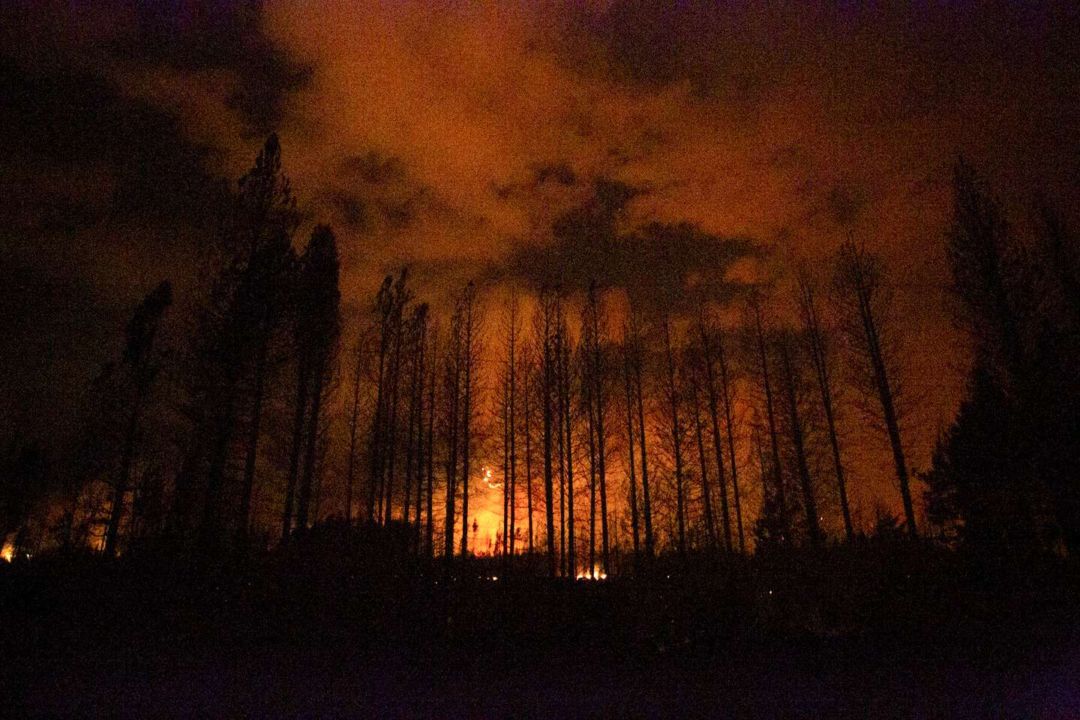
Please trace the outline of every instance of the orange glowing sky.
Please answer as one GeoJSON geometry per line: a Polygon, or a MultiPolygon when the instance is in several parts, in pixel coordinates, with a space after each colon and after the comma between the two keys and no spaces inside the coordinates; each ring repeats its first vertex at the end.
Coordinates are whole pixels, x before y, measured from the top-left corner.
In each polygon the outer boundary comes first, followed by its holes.
{"type": "MultiPolygon", "coordinates": [[[[253,26],[217,42],[235,43],[207,61],[196,52],[232,3],[174,3],[179,20],[167,16],[167,48],[138,42],[149,31],[136,3],[116,2],[19,4],[22,31],[5,30],[6,59],[28,74],[58,67],[100,75],[120,97],[175,118],[180,139],[209,150],[203,160],[210,175],[236,178],[251,161],[265,129],[280,130],[287,168],[306,211],[334,224],[342,241],[347,309],[365,302],[383,273],[405,263],[412,265],[423,292],[437,301],[466,278],[495,269],[526,247],[546,247],[555,218],[590,199],[596,178],[617,179],[643,191],[629,203],[625,224],[632,228],[650,221],[689,222],[717,238],[746,237],[778,251],[820,261],[851,231],[887,259],[896,283],[898,312],[917,371],[908,381],[923,402],[922,435],[911,438],[917,467],[925,464],[929,442],[954,411],[964,354],[949,331],[942,290],[946,280],[941,242],[949,207],[948,168],[961,151],[995,183],[1017,214],[1039,192],[1075,202],[1080,142],[1080,55],[1074,3],[1045,3],[1034,9],[1000,3],[896,3],[861,10],[855,3],[676,3],[616,2],[460,3],[270,0],[253,26]],[[274,101],[259,115],[244,100],[265,91],[274,101]],[[307,71],[283,83],[279,70],[291,63],[307,71]],[[569,181],[551,181],[560,169],[569,181]]],[[[72,233],[41,236],[9,227],[13,260],[80,288],[89,303],[120,314],[153,278],[192,266],[186,245],[156,245],[146,237],[161,232],[160,220],[108,216],[72,233]]],[[[13,160],[2,165],[5,184],[89,203],[124,178],[108,154],[47,175],[27,176],[13,160]]],[[[105,356],[109,347],[81,329],[76,353],[105,356]]],[[[68,317],[57,326],[79,325],[78,300],[47,311],[68,317]]],[[[4,352],[17,377],[36,376],[14,352],[4,352]]],[[[71,371],[66,355],[50,364],[52,374],[71,371]]]]}

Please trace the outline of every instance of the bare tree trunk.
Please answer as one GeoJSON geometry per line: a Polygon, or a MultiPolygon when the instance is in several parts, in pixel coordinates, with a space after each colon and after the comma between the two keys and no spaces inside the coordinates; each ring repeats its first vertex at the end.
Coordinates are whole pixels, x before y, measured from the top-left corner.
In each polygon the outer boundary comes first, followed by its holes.
{"type": "Polygon", "coordinates": [[[402,523],[409,523],[409,515],[412,492],[412,483],[415,460],[414,459],[414,442],[416,434],[416,417],[418,409],[416,382],[416,368],[414,367],[410,384],[409,401],[409,410],[407,416],[407,428],[404,445],[405,453],[404,485],[402,513],[402,523]]]}
{"type": "Polygon", "coordinates": [[[294,411],[290,455],[282,520],[282,542],[286,542],[291,534],[292,528],[294,502],[299,475],[300,459],[303,441],[303,428],[307,412],[310,376],[307,359],[303,355],[299,361],[297,376],[297,388],[294,411]]]}
{"type": "Polygon", "coordinates": [[[647,559],[652,560],[655,554],[655,549],[652,522],[651,500],[648,473],[647,444],[647,433],[645,421],[643,390],[643,351],[639,334],[635,328],[633,332],[636,359],[634,364],[639,435],[641,462],[643,513],[645,536],[645,550],[647,559]]]}
{"type": "Polygon", "coordinates": [[[726,355],[722,339],[718,335],[717,354],[720,370],[721,389],[725,418],[725,423],[729,456],[729,464],[732,482],[733,500],[735,512],[740,553],[745,553],[745,541],[741,508],[741,500],[739,487],[734,434],[733,399],[731,394],[726,355]]]}
{"type": "Polygon", "coordinates": [[[774,490],[780,512],[785,542],[790,539],[785,489],[783,479],[774,407],[767,352],[767,343],[761,315],[761,310],[759,302],[754,302],[752,306],[762,379],[766,402],[766,412],[772,452],[774,490]]]}
{"type": "Polygon", "coordinates": [[[412,494],[412,485],[414,474],[418,488],[421,482],[422,473],[423,431],[423,411],[426,329],[426,305],[421,305],[414,316],[413,339],[413,363],[410,393],[410,408],[406,447],[405,489],[402,519],[407,525],[410,520],[410,505],[412,494]]]}
{"type": "Polygon", "coordinates": [[[632,536],[635,570],[639,570],[640,554],[640,533],[635,471],[633,416],[633,396],[630,365],[629,348],[625,348],[624,362],[624,379],[626,403],[626,417],[627,439],[629,482],[629,504],[631,519],[632,536]]]}
{"type": "Polygon", "coordinates": [[[383,461],[382,454],[382,444],[386,397],[386,364],[389,341],[389,317],[385,305],[387,301],[385,293],[389,292],[387,284],[391,278],[387,278],[380,291],[379,302],[383,315],[380,327],[380,339],[375,409],[372,421],[372,429],[370,445],[370,464],[369,493],[367,501],[367,518],[369,522],[376,522],[382,517],[378,510],[381,504],[381,488],[383,461]]]}
{"type": "Polygon", "coordinates": [[[360,392],[363,363],[363,341],[358,341],[354,356],[355,367],[352,382],[352,389],[349,420],[349,446],[346,475],[346,523],[352,525],[352,513],[356,457],[356,449],[360,412],[360,392]]]}
{"type": "Polygon", "coordinates": [[[590,388],[591,381],[588,377],[587,363],[583,361],[583,371],[586,376],[582,380],[582,392],[587,414],[586,420],[588,441],[589,461],[589,552],[587,570],[588,576],[593,577],[595,571],[596,525],[596,503],[597,478],[594,413],[595,409],[591,395],[590,388]]]}
{"type": "Polygon", "coordinates": [[[304,464],[304,470],[298,494],[297,511],[297,525],[302,529],[307,527],[308,516],[315,470],[316,447],[319,430],[318,426],[322,400],[325,369],[320,366],[314,374],[314,384],[311,401],[311,410],[308,420],[308,426],[304,464]]]}
{"type": "Polygon", "coordinates": [[[789,341],[785,335],[780,342],[781,363],[789,414],[790,434],[796,457],[797,469],[799,474],[808,529],[812,547],[819,548],[822,543],[822,538],[814,495],[806,456],[801,416],[799,412],[795,374],[790,355],[789,341]]]}
{"type": "Polygon", "coordinates": [[[390,400],[386,449],[388,454],[387,458],[384,503],[382,510],[384,515],[384,524],[389,525],[392,519],[393,499],[396,460],[398,453],[397,427],[398,423],[398,411],[400,403],[400,393],[403,337],[405,330],[402,315],[403,309],[401,303],[395,308],[394,348],[391,361],[390,400]]]}
{"type": "Polygon", "coordinates": [[[462,424],[463,428],[462,463],[462,521],[461,554],[463,558],[468,556],[468,533],[469,487],[470,473],[473,387],[474,381],[473,372],[476,359],[474,351],[474,324],[475,302],[474,287],[471,282],[466,291],[466,305],[464,347],[464,392],[462,424]]]}
{"type": "MultiPolygon", "coordinates": [[[[431,374],[429,393],[429,407],[427,436],[428,440],[427,453],[427,485],[426,550],[429,557],[434,557],[434,514],[433,510],[434,466],[434,448],[436,401],[436,378],[438,366],[436,353],[437,347],[435,338],[432,339],[432,351],[431,374]]],[[[419,508],[418,510],[418,526],[419,524],[419,508]]]]}
{"type": "Polygon", "coordinates": [[[912,538],[917,537],[917,529],[909,482],[909,477],[893,397],[884,362],[880,352],[872,317],[867,317],[868,337],[873,338],[873,343],[876,349],[872,354],[883,416],[893,455],[894,464],[900,488],[907,528],[912,538]]]}
{"type": "Polygon", "coordinates": [[[555,545],[554,503],[553,480],[553,441],[552,437],[553,369],[554,358],[552,332],[552,311],[550,298],[542,298],[543,307],[541,311],[543,315],[542,326],[543,330],[542,387],[542,397],[544,480],[546,523],[546,540],[548,556],[549,576],[553,578],[557,576],[557,563],[555,545]]]}
{"type": "Polygon", "coordinates": [[[571,353],[568,330],[563,317],[563,334],[564,340],[563,344],[562,371],[562,386],[565,438],[567,493],[567,540],[568,556],[567,563],[570,577],[576,576],[577,566],[576,562],[575,523],[574,515],[575,505],[575,496],[573,476],[573,429],[570,360],[571,353]]]}
{"type": "Polygon", "coordinates": [[[907,529],[911,537],[918,537],[913,505],[909,484],[909,477],[900,433],[893,392],[888,375],[871,296],[877,287],[870,258],[849,239],[841,249],[842,270],[846,271],[849,288],[854,296],[866,354],[871,368],[874,383],[882,410],[882,416],[891,447],[905,515],[907,529]]]}
{"type": "Polygon", "coordinates": [[[834,412],[827,350],[823,331],[818,313],[814,289],[805,273],[800,273],[798,280],[799,303],[805,330],[808,338],[812,363],[814,367],[822,402],[826,422],[845,530],[845,537],[849,543],[853,537],[853,527],[847,494],[845,476],[839,444],[834,412]]]}
{"type": "Polygon", "coordinates": [[[676,376],[669,321],[665,320],[663,325],[667,360],[668,378],[668,391],[671,414],[671,428],[675,469],[676,501],[678,534],[677,539],[677,548],[680,555],[685,556],[687,549],[686,542],[685,509],[682,456],[682,433],[679,414],[679,395],[676,383],[676,376]]]}
{"type": "Polygon", "coordinates": [[[563,401],[563,345],[564,341],[561,311],[561,305],[556,319],[555,339],[553,344],[555,368],[553,372],[555,399],[555,423],[559,486],[559,576],[566,576],[566,481],[565,416],[563,401]]]}
{"type": "MultiPolygon", "coordinates": [[[[703,501],[708,543],[710,551],[715,552],[717,543],[712,507],[711,494],[708,477],[708,466],[703,434],[699,394],[696,381],[691,383],[692,395],[692,406],[699,460],[703,501]]],[[[730,538],[727,538],[729,544],[726,550],[730,552],[730,538]]],[[[717,454],[723,452],[718,447],[717,454]]]]}
{"type": "Polygon", "coordinates": [[[601,332],[601,317],[602,309],[594,287],[591,292],[593,353],[593,394],[596,408],[595,415],[597,464],[600,499],[600,510],[602,553],[602,565],[605,575],[610,573],[610,545],[608,519],[606,476],[606,444],[605,421],[606,404],[605,387],[605,371],[601,332]]]}
{"type": "Polygon", "coordinates": [[[457,467],[459,410],[458,405],[460,394],[460,380],[461,368],[460,329],[455,327],[452,350],[447,359],[452,365],[447,395],[448,410],[447,417],[448,426],[446,480],[446,500],[444,522],[445,527],[444,548],[445,559],[448,564],[452,562],[454,554],[455,528],[456,475],[457,467]]]}
{"type": "Polygon", "coordinates": [[[515,422],[517,411],[517,309],[515,301],[513,319],[511,325],[510,356],[510,507],[510,554],[513,558],[517,537],[517,429],[515,422]]]}
{"type": "MultiPolygon", "coordinates": [[[[241,547],[246,546],[250,520],[250,508],[253,491],[261,422],[267,359],[269,351],[269,337],[264,337],[260,339],[254,374],[254,383],[251,415],[246,450],[238,518],[237,535],[238,542],[241,547]]],[[[264,316],[264,322],[269,323],[269,318],[264,316]]]]}
{"type": "MultiPolygon", "coordinates": [[[[425,413],[429,417],[433,411],[433,407],[425,404],[423,399],[427,394],[427,376],[425,367],[425,372],[421,373],[419,384],[420,410],[418,414],[416,451],[417,455],[415,477],[415,505],[413,522],[414,528],[414,543],[415,551],[419,556],[423,551],[423,501],[427,460],[427,449],[425,413]]],[[[434,364],[434,356],[427,362],[434,364]]]]}
{"type": "Polygon", "coordinates": [[[125,432],[118,474],[114,489],[112,505],[106,535],[104,553],[110,557],[115,555],[118,543],[119,529],[123,516],[124,500],[130,481],[131,469],[133,464],[138,433],[139,419],[143,402],[143,393],[141,388],[137,388],[125,432]]]}
{"type": "Polygon", "coordinates": [[[502,516],[502,543],[501,552],[504,557],[508,557],[509,552],[508,547],[510,494],[509,471],[509,421],[508,412],[509,378],[508,373],[504,382],[502,402],[502,415],[501,419],[502,427],[503,475],[502,490],[503,509],[502,516]]]}
{"type": "Polygon", "coordinates": [[[531,426],[530,401],[530,393],[531,361],[526,361],[523,366],[523,401],[525,453],[525,474],[527,497],[527,538],[528,555],[532,556],[534,549],[533,502],[532,467],[531,426]]]}
{"type": "MultiPolygon", "coordinates": [[[[725,478],[718,407],[718,401],[711,345],[704,316],[704,308],[699,308],[699,331],[703,354],[703,362],[706,373],[707,391],[714,447],[716,454],[719,494],[721,506],[721,516],[725,551],[730,553],[733,547],[728,500],[725,478]]],[[[733,485],[735,474],[734,461],[732,460],[733,485]]],[[[742,549],[741,526],[740,521],[740,549],[742,549]]]]}

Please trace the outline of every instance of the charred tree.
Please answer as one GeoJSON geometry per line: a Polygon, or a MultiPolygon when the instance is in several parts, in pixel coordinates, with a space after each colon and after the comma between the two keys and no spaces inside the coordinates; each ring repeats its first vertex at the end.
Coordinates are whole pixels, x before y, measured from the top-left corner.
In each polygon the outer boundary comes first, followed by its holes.
{"type": "Polygon", "coordinates": [[[788,429],[794,452],[802,492],[808,532],[811,545],[817,549],[822,545],[822,536],[806,453],[803,423],[799,408],[798,392],[796,372],[791,356],[790,340],[785,334],[779,341],[782,375],[788,408],[788,429]]]}
{"type": "Polygon", "coordinates": [[[677,549],[680,556],[685,556],[687,550],[685,496],[682,451],[683,432],[680,420],[680,409],[681,399],[671,335],[670,321],[665,320],[663,326],[665,349],[667,364],[667,394],[670,413],[669,417],[674,463],[677,523],[677,549]]]}
{"type": "Polygon", "coordinates": [[[540,395],[539,399],[542,416],[542,448],[544,468],[544,480],[546,539],[549,576],[553,578],[557,576],[556,536],[554,514],[554,460],[553,453],[555,448],[554,427],[554,408],[557,355],[556,350],[556,339],[559,308],[557,296],[546,288],[541,294],[535,323],[537,340],[541,347],[540,366],[540,395]]]}
{"type": "MultiPolygon", "coordinates": [[[[723,457],[724,449],[721,440],[721,433],[719,417],[719,406],[713,355],[709,329],[705,317],[705,308],[699,306],[698,328],[702,352],[702,363],[704,370],[704,382],[706,389],[717,468],[717,478],[721,508],[721,518],[725,551],[730,553],[733,547],[728,499],[725,478],[723,457]]],[[[709,529],[710,540],[715,543],[715,535],[712,525],[711,503],[706,492],[706,510],[709,529]]],[[[702,464],[703,483],[705,483],[706,466],[702,464]]],[[[735,476],[734,460],[732,462],[733,485],[735,476]]],[[[697,400],[695,396],[695,413],[697,413],[697,400]]],[[[741,533],[740,531],[740,550],[742,550],[741,533]]],[[[704,464],[704,453],[702,449],[702,461],[704,464]]],[[[699,445],[704,446],[699,437],[699,445]]]]}
{"type": "Polygon", "coordinates": [[[627,445],[628,458],[627,462],[628,474],[629,509],[630,513],[635,570],[639,570],[641,541],[640,536],[639,517],[637,493],[637,484],[635,475],[634,436],[634,423],[633,419],[634,397],[632,379],[632,364],[630,347],[624,343],[623,352],[623,369],[625,398],[627,445]]]}
{"type": "Polygon", "coordinates": [[[805,268],[800,268],[797,277],[798,304],[812,364],[814,368],[826,423],[845,531],[845,538],[849,543],[853,537],[853,527],[847,493],[844,469],[842,461],[835,416],[827,339],[820,318],[814,284],[805,268]]]}
{"type": "Polygon", "coordinates": [[[316,453],[321,412],[336,356],[340,324],[339,263],[335,236],[328,226],[317,226],[302,257],[299,283],[297,320],[306,347],[311,354],[310,380],[311,384],[311,406],[307,417],[308,425],[303,473],[298,491],[297,510],[297,527],[306,529],[316,469],[316,453]]]}
{"type": "MultiPolygon", "coordinates": [[[[691,394],[690,399],[693,417],[696,441],[698,452],[701,490],[706,528],[706,533],[709,550],[715,552],[717,545],[710,486],[708,475],[708,465],[701,413],[701,404],[699,387],[700,381],[696,373],[692,373],[690,382],[691,394]]],[[[730,535],[727,539],[726,551],[731,552],[730,535]]],[[[722,449],[717,446],[717,454],[722,453],[722,449]]]]}
{"type": "Polygon", "coordinates": [[[647,436],[644,404],[644,366],[645,358],[643,342],[636,318],[631,312],[629,345],[632,349],[633,361],[634,386],[639,435],[638,433],[641,462],[642,494],[642,504],[646,558],[651,561],[655,555],[651,498],[648,471],[647,436]]]}
{"type": "Polygon", "coordinates": [[[888,369],[888,360],[881,335],[882,307],[886,302],[883,280],[883,269],[879,260],[849,239],[841,247],[837,255],[834,282],[837,301],[846,320],[846,328],[849,339],[861,357],[864,366],[869,372],[871,388],[880,406],[881,417],[891,448],[904,511],[906,528],[911,537],[917,537],[917,530],[908,472],[896,408],[894,385],[888,369]]]}
{"type": "Polygon", "coordinates": [[[462,334],[461,350],[462,378],[462,485],[462,519],[461,554],[464,559],[468,553],[468,526],[470,465],[473,440],[472,430],[475,408],[477,378],[476,373],[479,356],[479,312],[476,285],[470,281],[463,292],[459,302],[461,310],[462,334]]]}
{"type": "MultiPolygon", "coordinates": [[[[779,442],[774,406],[774,400],[768,354],[768,341],[763,319],[763,311],[760,298],[752,298],[750,307],[765,403],[767,424],[770,440],[773,486],[770,492],[774,497],[781,528],[782,542],[790,541],[790,529],[788,518],[786,494],[780,457],[779,442]]],[[[763,496],[770,494],[769,489],[764,488],[763,496]]]]}
{"type": "Polygon", "coordinates": [[[737,532],[740,553],[745,553],[745,541],[740,491],[738,479],[738,467],[736,459],[734,411],[734,400],[731,388],[732,386],[722,332],[716,335],[716,343],[717,358],[720,372],[720,386],[723,405],[727,444],[729,452],[729,465],[732,483],[732,498],[734,506],[737,532]]]}
{"type": "Polygon", "coordinates": [[[378,321],[379,343],[375,390],[376,395],[369,447],[370,466],[366,517],[369,522],[377,522],[381,516],[378,511],[381,495],[381,485],[383,462],[383,444],[385,408],[389,394],[386,389],[387,367],[387,358],[392,337],[392,317],[394,310],[393,289],[394,285],[393,276],[386,276],[377,294],[374,309],[378,321]]]}
{"type": "Polygon", "coordinates": [[[124,513],[125,497],[130,487],[132,468],[136,455],[142,416],[160,366],[155,357],[155,341],[164,315],[172,302],[171,283],[163,281],[145,297],[135,311],[126,328],[126,341],[121,363],[127,416],[122,437],[121,453],[112,495],[112,505],[106,529],[104,553],[111,556],[116,554],[120,527],[124,513]]]}

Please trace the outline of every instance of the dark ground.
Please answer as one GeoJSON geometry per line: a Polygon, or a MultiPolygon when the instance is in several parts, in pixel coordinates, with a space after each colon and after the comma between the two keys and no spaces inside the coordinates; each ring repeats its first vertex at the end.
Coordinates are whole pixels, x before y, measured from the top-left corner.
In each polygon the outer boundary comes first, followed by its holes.
{"type": "Polygon", "coordinates": [[[986,568],[976,571],[953,556],[916,548],[882,553],[880,548],[840,549],[821,559],[798,557],[758,559],[733,569],[710,569],[694,559],[681,573],[659,562],[650,580],[558,583],[526,577],[487,579],[504,568],[492,560],[458,568],[449,593],[444,573],[392,554],[374,563],[371,552],[353,547],[340,554],[315,546],[229,568],[180,570],[152,555],[113,563],[90,557],[45,559],[0,568],[0,694],[4,717],[659,717],[1080,718],[1080,624],[1075,581],[1061,567],[1027,568],[1022,579],[986,581],[986,568]]]}

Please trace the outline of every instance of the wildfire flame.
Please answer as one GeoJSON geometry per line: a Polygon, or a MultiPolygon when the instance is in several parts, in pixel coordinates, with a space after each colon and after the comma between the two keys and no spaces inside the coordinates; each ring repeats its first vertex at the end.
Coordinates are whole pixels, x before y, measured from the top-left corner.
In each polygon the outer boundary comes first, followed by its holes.
{"type": "Polygon", "coordinates": [[[495,489],[499,489],[503,486],[502,482],[492,482],[492,471],[490,467],[483,467],[483,480],[489,488],[495,489]]]}

